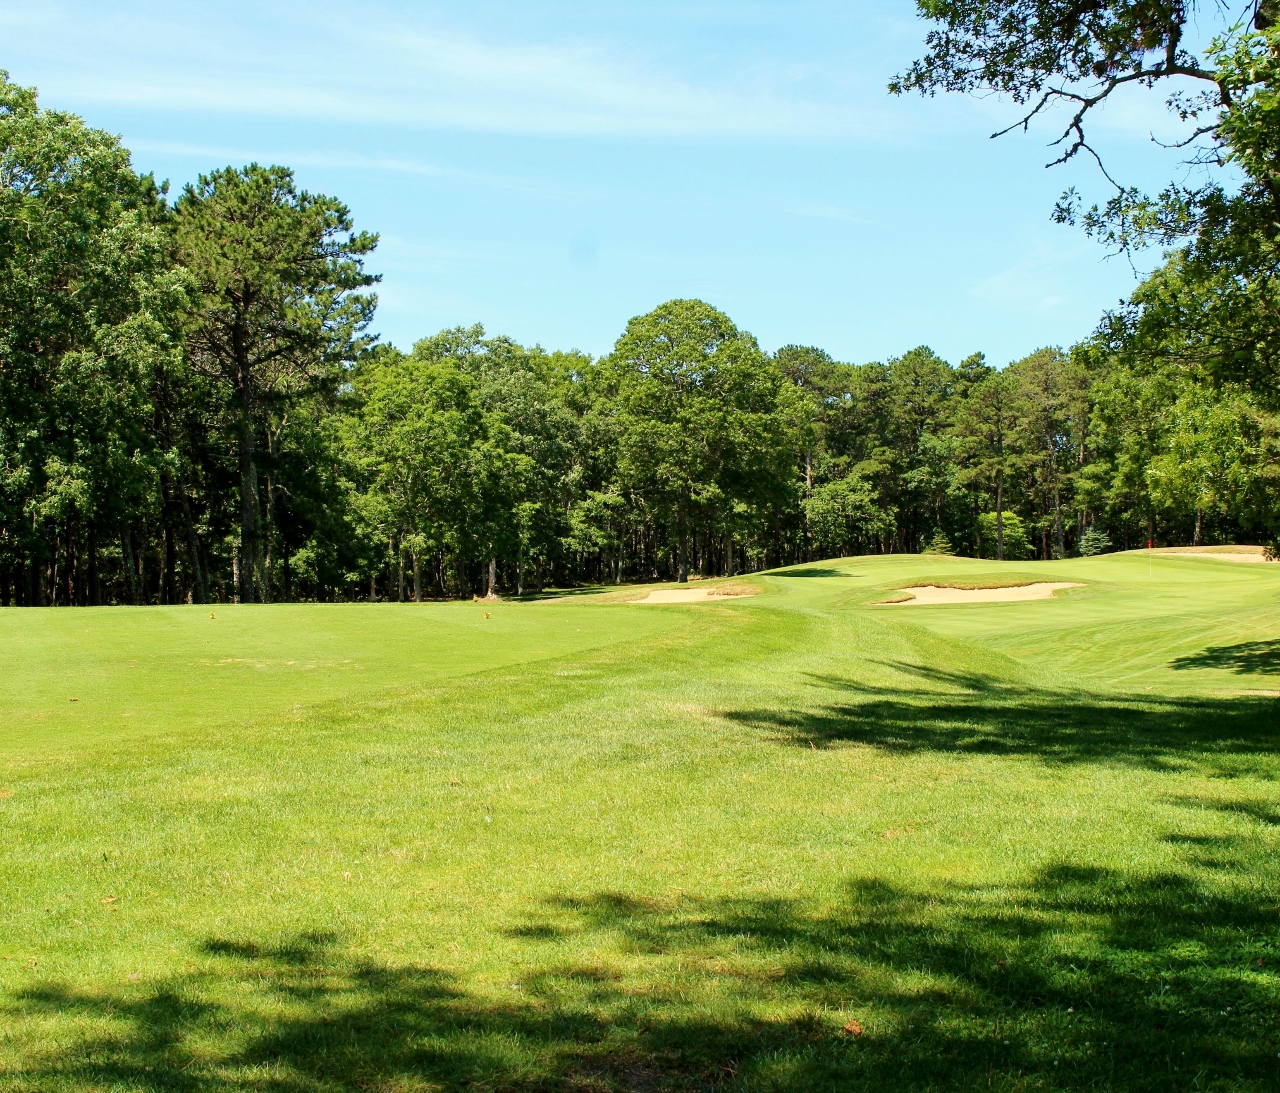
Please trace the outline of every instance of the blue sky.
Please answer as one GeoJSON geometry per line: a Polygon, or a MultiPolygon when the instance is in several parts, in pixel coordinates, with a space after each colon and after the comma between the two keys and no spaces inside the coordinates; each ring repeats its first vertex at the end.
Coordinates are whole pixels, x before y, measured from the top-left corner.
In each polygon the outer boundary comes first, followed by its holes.
{"type": "MultiPolygon", "coordinates": [[[[692,0],[611,4],[568,2],[201,2],[0,2],[0,62],[18,82],[38,86],[44,105],[73,111],[123,137],[138,165],[179,186],[211,167],[254,160],[290,164],[305,187],[337,195],[351,206],[358,226],[382,233],[372,267],[383,275],[376,330],[401,347],[443,327],[476,322],[526,343],[606,353],[628,318],[672,297],[698,296],[722,308],[770,350],[790,342],[818,345],[848,361],[880,360],[926,343],[953,362],[978,349],[999,365],[1044,345],[1077,341],[1135,284],[1131,266],[1048,217],[1055,197],[1068,185],[1105,197],[1098,171],[1085,164],[1047,171],[1049,128],[992,142],[988,134],[1013,118],[1012,106],[993,99],[891,99],[884,85],[920,52],[924,30],[909,0],[692,0]]],[[[1112,170],[1127,182],[1153,186],[1172,176],[1173,160],[1147,139],[1171,131],[1160,105],[1138,95],[1111,106],[1096,130],[1112,170]]]]}

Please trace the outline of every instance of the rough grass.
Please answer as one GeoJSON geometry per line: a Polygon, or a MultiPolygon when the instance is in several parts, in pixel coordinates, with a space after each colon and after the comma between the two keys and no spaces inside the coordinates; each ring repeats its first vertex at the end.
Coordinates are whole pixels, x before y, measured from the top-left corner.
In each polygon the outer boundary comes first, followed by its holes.
{"type": "Polygon", "coordinates": [[[948,558],[845,559],[759,577],[765,596],[638,610],[587,596],[518,604],[229,609],[0,612],[3,731],[0,808],[0,1087],[16,1090],[283,1091],[477,1089],[1274,1089],[1280,1079],[1278,702],[1262,694],[1280,680],[1280,572],[1120,555],[1031,567],[1036,579],[1086,582],[1059,600],[877,612],[870,605],[895,586],[990,574],[993,565],[948,558]]]}

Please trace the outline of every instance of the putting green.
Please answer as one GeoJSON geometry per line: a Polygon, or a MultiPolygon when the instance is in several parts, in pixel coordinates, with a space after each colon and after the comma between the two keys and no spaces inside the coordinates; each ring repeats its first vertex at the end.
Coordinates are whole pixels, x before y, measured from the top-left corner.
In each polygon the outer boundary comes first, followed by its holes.
{"type": "Polygon", "coordinates": [[[635,607],[636,589],[518,603],[0,611],[0,1087],[13,1090],[378,1091],[457,1089],[1272,1089],[1280,1078],[1280,740],[1280,567],[1136,553],[1054,563],[1003,564],[939,557],[848,558],[752,577],[761,595],[635,607]],[[877,605],[907,584],[1079,583],[1049,600],[898,608],[877,605]]]}
{"type": "Polygon", "coordinates": [[[7,683],[0,697],[0,719],[6,726],[0,746],[5,751],[118,740],[141,733],[223,728],[245,720],[286,717],[327,701],[422,692],[451,679],[590,651],[623,640],[641,640],[677,625],[673,618],[634,619],[621,607],[583,611],[566,601],[516,605],[446,604],[374,604],[110,608],[70,611],[0,611],[0,675],[7,683]]]}

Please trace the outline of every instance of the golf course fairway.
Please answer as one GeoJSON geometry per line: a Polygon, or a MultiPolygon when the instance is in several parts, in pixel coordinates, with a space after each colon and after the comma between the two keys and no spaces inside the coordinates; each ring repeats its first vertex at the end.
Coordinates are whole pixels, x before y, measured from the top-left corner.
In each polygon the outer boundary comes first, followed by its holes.
{"type": "Polygon", "coordinates": [[[185,1093],[476,1090],[1269,1090],[1280,1080],[1280,565],[1134,552],[1071,561],[1001,564],[938,556],[849,558],[735,579],[760,593],[685,604],[638,603],[643,587],[494,603],[227,606],[0,611],[0,1089],[18,1091],[178,1090],[185,1093]],[[906,606],[902,587],[1032,584],[1074,584],[1038,601],[906,606]]]}

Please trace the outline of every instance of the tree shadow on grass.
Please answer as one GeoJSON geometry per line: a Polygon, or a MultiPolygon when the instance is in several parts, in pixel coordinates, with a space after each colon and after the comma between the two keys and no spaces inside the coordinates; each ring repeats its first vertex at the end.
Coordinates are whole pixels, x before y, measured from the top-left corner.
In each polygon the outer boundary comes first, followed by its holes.
{"type": "Polygon", "coordinates": [[[1183,656],[1172,661],[1170,666],[1176,670],[1211,669],[1229,670],[1237,674],[1280,674],[1280,639],[1274,640],[1244,642],[1226,646],[1209,647],[1197,653],[1183,656]]]}
{"type": "Polygon", "coordinates": [[[817,566],[808,566],[800,568],[767,571],[762,575],[790,578],[821,578],[844,577],[856,577],[862,575],[834,568],[817,566]]]}
{"type": "Polygon", "coordinates": [[[427,967],[395,966],[350,954],[332,936],[310,935],[275,945],[211,938],[209,967],[133,990],[91,992],[49,983],[10,1001],[7,1017],[69,1021],[53,1049],[31,1055],[13,1088],[174,1090],[187,1093],[461,1090],[565,1090],[634,1093],[649,1090],[865,1090],[1099,1088],[1131,1090],[1274,1088],[1280,1002],[1275,871],[1238,849],[1216,871],[1135,875],[1066,863],[1041,868],[1024,883],[995,887],[952,885],[919,892],[873,880],[853,880],[838,901],[735,897],[665,901],[607,892],[548,900],[511,932],[530,941],[517,983],[486,993],[453,975],[427,967]]]}
{"type": "Polygon", "coordinates": [[[1280,811],[1267,803],[1250,800],[1208,800],[1185,797],[1172,798],[1172,803],[1190,807],[1200,808],[1229,815],[1235,815],[1247,818],[1265,827],[1280,827],[1280,811]]]}
{"type": "Polygon", "coordinates": [[[529,591],[522,594],[510,594],[502,596],[502,602],[534,602],[554,600],[566,600],[622,590],[626,586],[597,584],[568,588],[548,588],[541,592],[529,591]]]}
{"type": "Polygon", "coordinates": [[[1110,761],[1161,769],[1212,763],[1223,773],[1234,763],[1258,774],[1280,766],[1280,725],[1275,699],[1260,696],[1225,698],[1101,695],[1017,683],[979,673],[951,671],[894,663],[886,665],[919,681],[919,685],[898,688],[866,685],[832,676],[810,676],[815,687],[841,695],[840,701],[793,709],[743,709],[722,711],[721,716],[797,746],[824,748],[861,744],[900,754],[924,752],[1034,756],[1047,762],[1070,763],[1110,761]]]}

